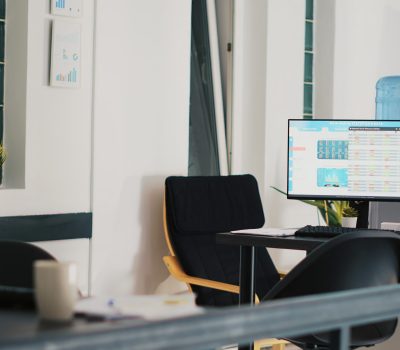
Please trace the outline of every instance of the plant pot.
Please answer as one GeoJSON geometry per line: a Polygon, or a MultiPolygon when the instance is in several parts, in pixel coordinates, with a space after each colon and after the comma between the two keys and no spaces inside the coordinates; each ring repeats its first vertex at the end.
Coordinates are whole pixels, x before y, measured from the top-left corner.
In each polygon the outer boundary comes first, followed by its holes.
{"type": "Polygon", "coordinates": [[[355,228],[357,223],[357,217],[342,217],[342,227],[355,228]]]}

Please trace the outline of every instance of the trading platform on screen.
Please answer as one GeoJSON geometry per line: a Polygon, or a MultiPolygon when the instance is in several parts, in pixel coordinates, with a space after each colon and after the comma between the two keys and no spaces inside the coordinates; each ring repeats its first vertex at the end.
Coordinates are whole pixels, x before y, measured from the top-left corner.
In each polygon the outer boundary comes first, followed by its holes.
{"type": "Polygon", "coordinates": [[[381,200],[400,200],[400,121],[386,120],[289,120],[288,137],[288,153],[287,182],[288,198],[340,199],[381,200]]]}

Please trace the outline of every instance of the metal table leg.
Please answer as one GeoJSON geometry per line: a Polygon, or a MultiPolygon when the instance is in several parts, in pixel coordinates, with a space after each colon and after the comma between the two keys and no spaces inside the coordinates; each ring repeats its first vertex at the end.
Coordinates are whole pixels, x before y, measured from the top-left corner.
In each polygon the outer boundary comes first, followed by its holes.
{"type": "MultiPolygon", "coordinates": [[[[249,304],[253,305],[255,300],[255,282],[254,278],[255,270],[255,258],[256,260],[255,247],[253,246],[240,246],[240,279],[239,283],[240,287],[239,304],[241,305],[245,304],[249,304]]],[[[238,350],[253,350],[253,344],[248,344],[246,345],[240,345],[238,350]]]]}

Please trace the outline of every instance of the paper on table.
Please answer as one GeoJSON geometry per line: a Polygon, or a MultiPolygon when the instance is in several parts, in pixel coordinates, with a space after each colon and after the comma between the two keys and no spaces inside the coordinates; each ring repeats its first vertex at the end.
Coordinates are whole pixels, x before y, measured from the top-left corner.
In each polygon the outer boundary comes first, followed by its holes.
{"type": "Polygon", "coordinates": [[[114,297],[107,297],[103,296],[86,298],[79,300],[75,308],[75,313],[89,316],[98,316],[106,319],[110,319],[127,316],[134,316],[141,317],[148,320],[157,320],[184,316],[202,313],[203,309],[199,307],[195,304],[195,296],[192,292],[178,295],[142,295],[114,297]]]}
{"type": "Polygon", "coordinates": [[[264,228],[252,229],[239,230],[237,231],[232,231],[233,233],[248,234],[256,235],[277,236],[290,236],[294,235],[297,229],[298,228],[274,228],[262,227],[264,228]]]}

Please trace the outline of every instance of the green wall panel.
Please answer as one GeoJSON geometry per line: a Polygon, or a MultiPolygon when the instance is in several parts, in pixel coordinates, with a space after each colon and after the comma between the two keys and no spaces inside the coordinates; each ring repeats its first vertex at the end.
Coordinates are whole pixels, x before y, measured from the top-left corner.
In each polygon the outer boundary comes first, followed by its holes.
{"type": "Polygon", "coordinates": [[[305,39],[304,74],[304,85],[303,118],[306,119],[313,119],[313,86],[314,78],[313,74],[314,54],[313,49],[314,51],[314,0],[306,0],[305,27],[305,39]]]}
{"type": "Polygon", "coordinates": [[[311,20],[314,18],[314,11],[313,0],[306,0],[306,19],[311,20]]]}
{"type": "MultiPolygon", "coordinates": [[[[0,19],[5,19],[6,13],[6,0],[0,0],[0,19]]],[[[16,0],[12,0],[14,1],[16,0]]]]}
{"type": "Polygon", "coordinates": [[[3,105],[4,103],[4,65],[2,64],[0,64],[0,105],[3,105]]]}
{"type": "Polygon", "coordinates": [[[308,84],[304,84],[304,113],[307,114],[312,114],[313,112],[313,85],[308,84]]]}
{"type": "Polygon", "coordinates": [[[0,61],[2,62],[4,61],[5,47],[5,24],[4,22],[0,22],[0,61]]]}
{"type": "Polygon", "coordinates": [[[306,51],[305,56],[305,60],[304,77],[304,81],[307,82],[313,82],[313,54],[311,53],[307,53],[306,51]]]}
{"type": "Polygon", "coordinates": [[[3,133],[3,107],[0,107],[0,143],[2,143],[3,133]]]}
{"type": "Polygon", "coordinates": [[[305,50],[308,51],[313,51],[313,23],[311,22],[306,22],[305,25],[305,50]]]}
{"type": "Polygon", "coordinates": [[[86,238],[92,238],[92,213],[88,212],[86,213],[69,213],[61,214],[39,215],[26,216],[0,217],[0,240],[6,240],[27,241],[31,242],[36,241],[43,241],[86,238]]]}

